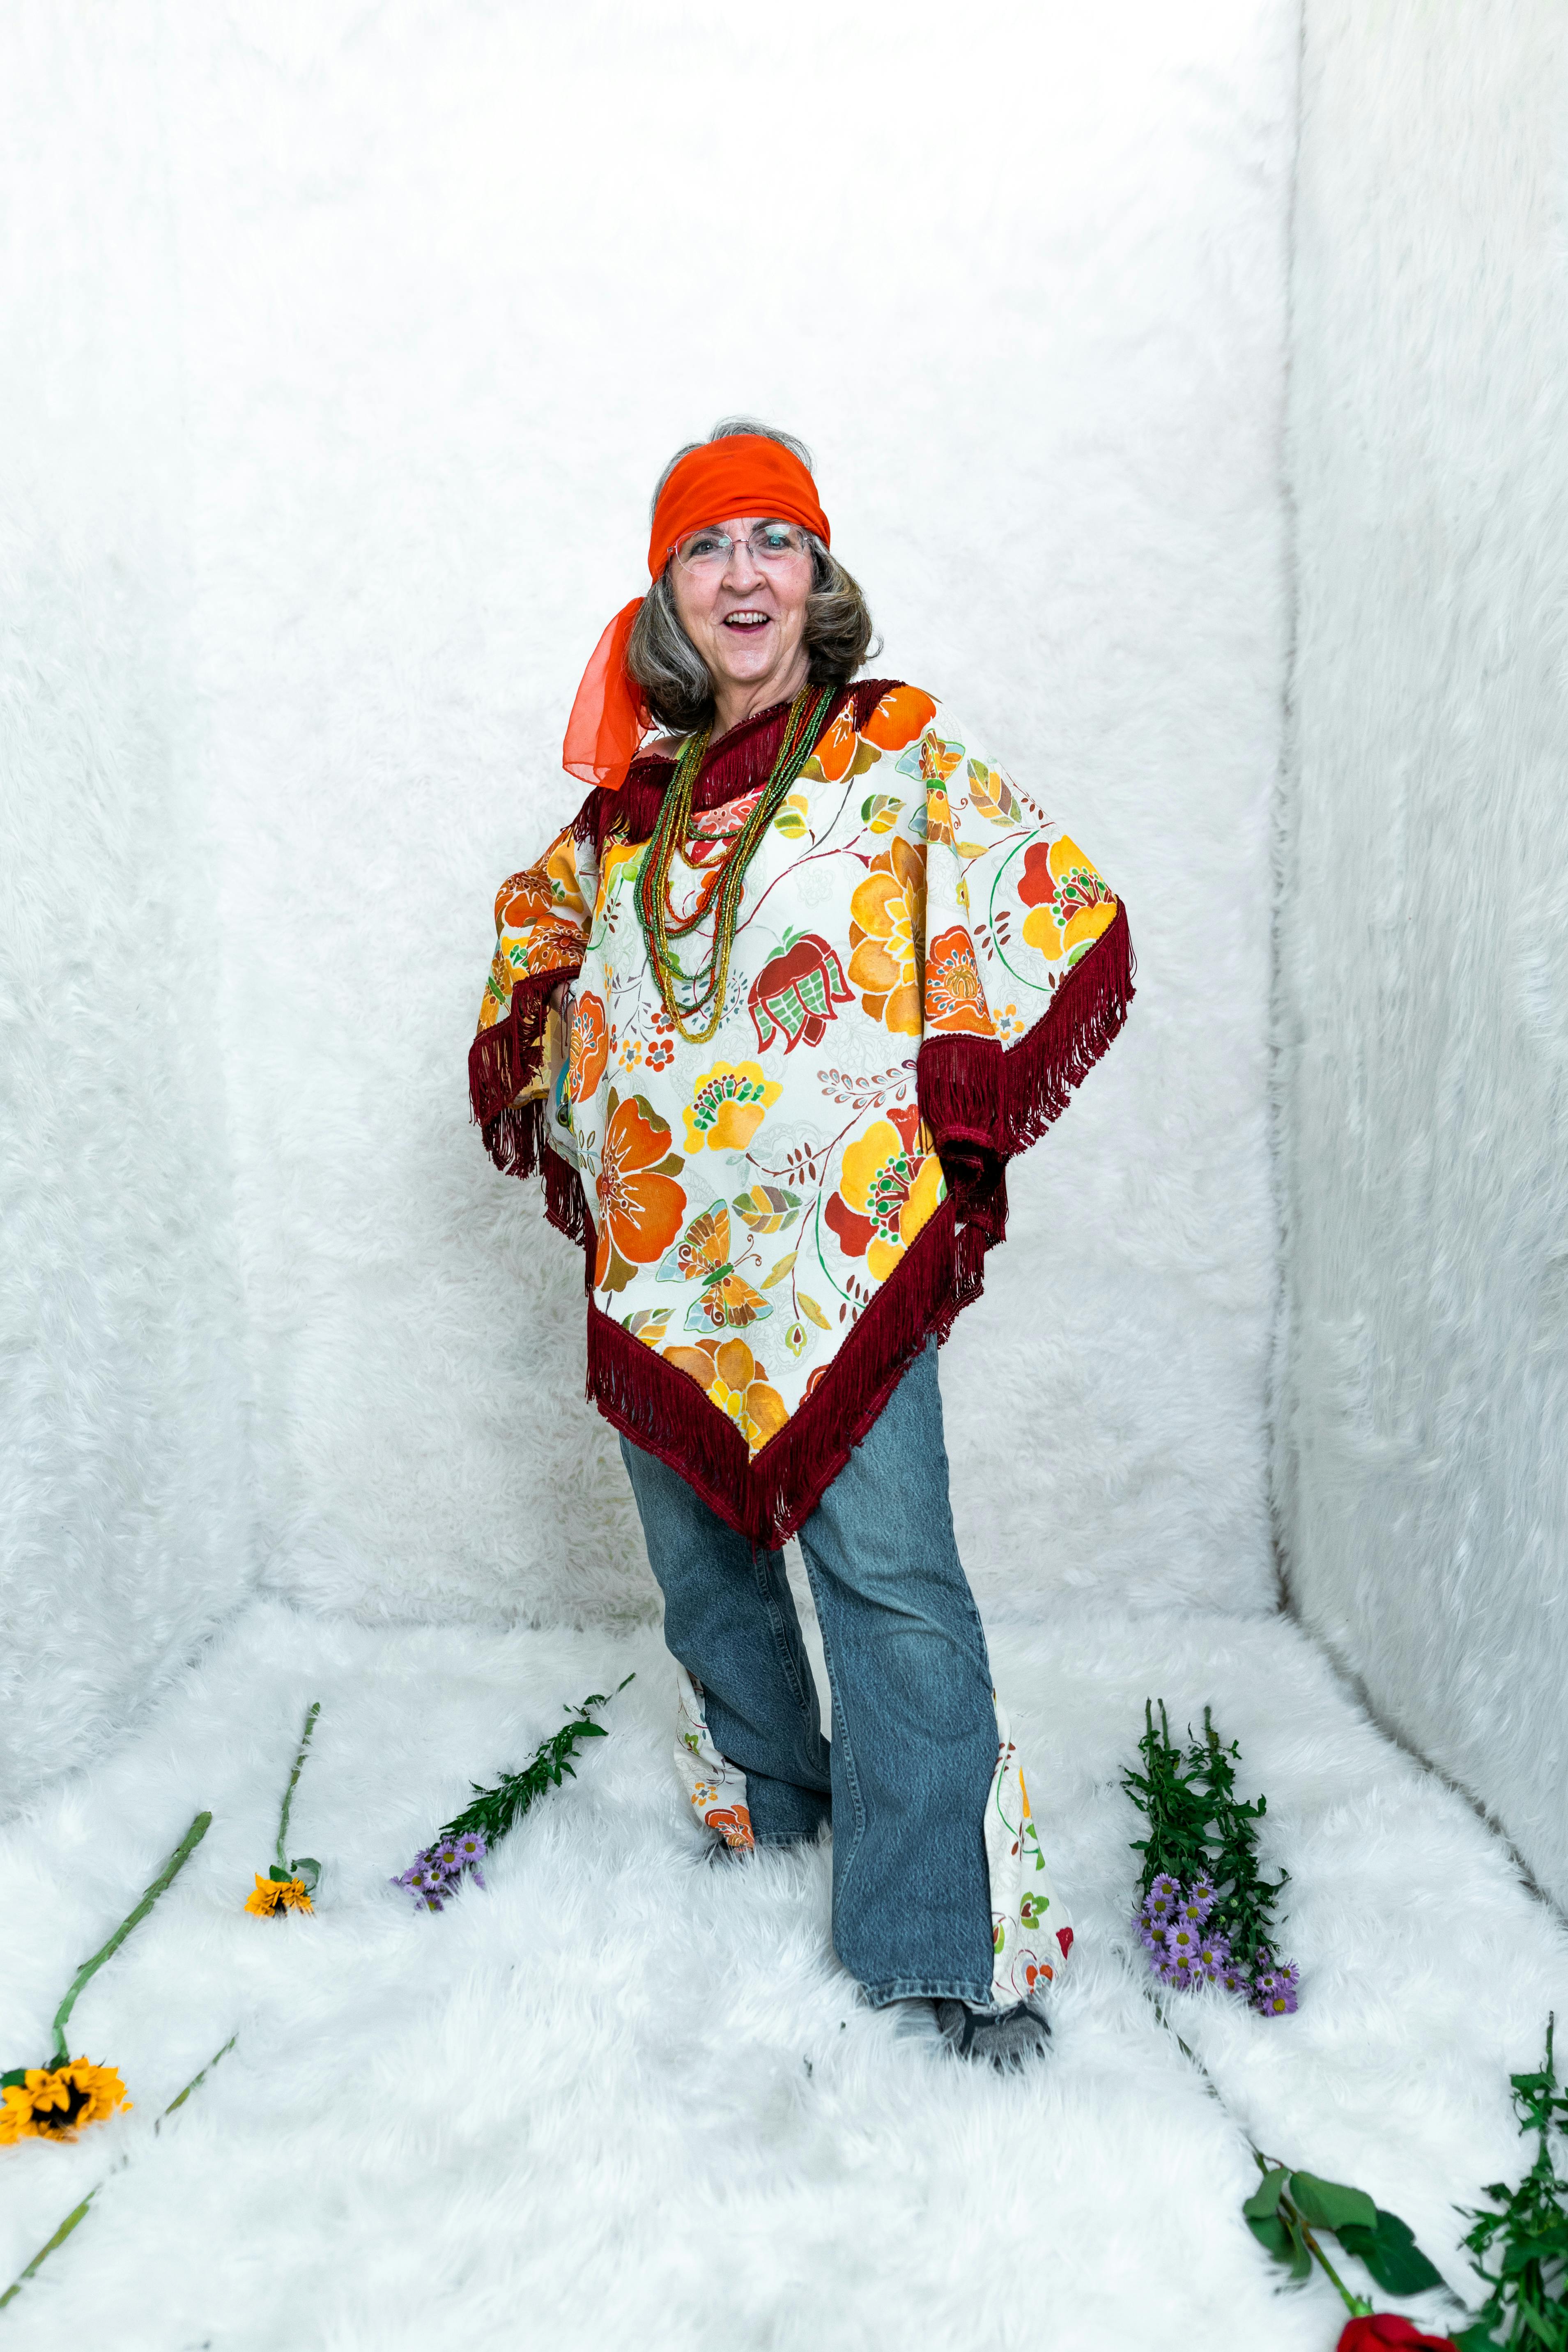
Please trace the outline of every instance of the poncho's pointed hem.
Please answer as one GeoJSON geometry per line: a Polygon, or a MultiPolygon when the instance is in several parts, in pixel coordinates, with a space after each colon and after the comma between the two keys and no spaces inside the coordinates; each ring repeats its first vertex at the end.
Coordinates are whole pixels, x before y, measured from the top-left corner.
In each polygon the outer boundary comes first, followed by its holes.
{"type": "MultiPolygon", "coordinates": [[[[498,1113],[498,1124],[516,1122],[518,1161],[502,1160],[484,1127],[492,1158],[521,1173],[542,1171],[547,1221],[585,1248],[589,1297],[586,1393],[613,1426],[679,1473],[724,1521],[752,1540],[775,1548],[798,1530],[876,1420],[902,1374],[931,1337],[944,1340],[959,1313],[983,1292],[985,1253],[1004,1239],[1006,1222],[1005,1162],[1044,1133],[1122,1028],[1133,993],[1134,966],[1125,911],[1120,905],[1112,923],[1062,982],[1046,1013],[1016,1046],[1005,1051],[990,1039],[938,1036],[922,1044],[918,1066],[919,1103],[941,1153],[950,1192],[846,1337],[815,1388],[768,1445],[751,1457],[740,1431],[692,1379],[605,1314],[592,1297],[595,1228],[577,1171],[550,1146],[542,1099],[498,1113]]],[[[766,1329],[753,1326],[742,1337],[766,1345],[766,1329]]],[[[541,975],[540,1004],[559,974],[541,975]]]]}
{"type": "MultiPolygon", "coordinates": [[[[589,1302],[587,1394],[608,1421],[635,1444],[676,1470],[725,1522],[753,1541],[775,1548],[798,1530],[879,1414],[894,1387],[930,1337],[944,1338],[960,1309],[980,1294],[986,1238],[977,1226],[960,1229],[951,1198],[931,1216],[889,1281],[882,1286],[784,1430],[753,1457],[734,1423],[713,1404],[696,1381],[589,1302]]],[[[762,1336],[754,1328],[743,1335],[750,1343],[762,1336]]]]}

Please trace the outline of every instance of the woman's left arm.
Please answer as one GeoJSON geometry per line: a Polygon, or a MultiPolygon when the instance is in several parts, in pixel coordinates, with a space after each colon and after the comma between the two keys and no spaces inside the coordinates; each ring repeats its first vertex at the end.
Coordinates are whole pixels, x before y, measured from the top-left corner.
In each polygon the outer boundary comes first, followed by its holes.
{"type": "Polygon", "coordinates": [[[922,737],[921,765],[926,786],[927,873],[922,1040],[919,1066],[919,1097],[963,1219],[973,1217],[1001,1230],[1005,1162],[1042,1135],[1121,1027],[1132,992],[1132,961],[1124,908],[1066,829],[981,750],[942,705],[922,737]]]}

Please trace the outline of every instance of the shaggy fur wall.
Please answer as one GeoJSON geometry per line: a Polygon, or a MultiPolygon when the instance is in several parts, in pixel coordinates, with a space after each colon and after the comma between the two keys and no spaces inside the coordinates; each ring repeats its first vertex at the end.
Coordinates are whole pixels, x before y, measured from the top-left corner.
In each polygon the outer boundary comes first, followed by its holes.
{"type": "Polygon", "coordinates": [[[1300,517],[1300,639],[1282,920],[1283,1127],[1289,1182],[1290,1337],[1281,1393],[1281,1486],[1295,1601],[1394,1725],[1491,1809],[1545,1884],[1568,1897],[1568,1752],[1563,1738],[1568,1384],[1568,846],[1563,793],[1568,751],[1563,555],[1568,527],[1568,273],[1564,273],[1564,19],[1554,0],[1402,0],[1372,12],[1350,0],[1309,0],[1295,271],[1290,465],[1300,517]]]}
{"type": "Polygon", "coordinates": [[[1064,811],[1129,900],[1142,974],[1129,1034],[1015,1186],[1015,1239],[945,1361],[960,1528],[983,1595],[1027,1606],[1041,1587],[1098,1581],[1131,1599],[1271,1605],[1263,1412],[1273,1233],[1265,1131],[1268,801],[1278,754],[1284,632],[1279,449],[1294,26],[1283,0],[1214,0],[1194,20],[1135,0],[1097,13],[987,3],[967,13],[829,5],[739,20],[682,5],[512,8],[399,0],[383,7],[175,7],[168,66],[190,413],[195,642],[206,716],[205,783],[222,840],[225,975],[213,1009],[227,1071],[269,1577],[279,1591],[367,1612],[557,1618],[646,1611],[653,1595],[614,1442],[581,1400],[581,1269],[524,1190],[494,1175],[465,1120],[464,1061],[489,951],[494,888],[576,804],[558,758],[569,696],[604,620],[638,585],[647,492],[672,447],[737,407],[793,426],[816,446],[837,546],[866,584],[888,640],[881,666],[953,698],[1064,811]]]}
{"type": "Polygon", "coordinates": [[[6,1807],[89,1751],[233,1605],[253,1571],[220,1123],[210,1032],[216,940],[190,785],[177,427],[178,333],[169,194],[147,152],[162,134],[156,28],[134,15],[23,5],[7,12],[3,70],[7,234],[0,247],[0,307],[8,337],[0,382],[0,1801],[6,1807]]]}

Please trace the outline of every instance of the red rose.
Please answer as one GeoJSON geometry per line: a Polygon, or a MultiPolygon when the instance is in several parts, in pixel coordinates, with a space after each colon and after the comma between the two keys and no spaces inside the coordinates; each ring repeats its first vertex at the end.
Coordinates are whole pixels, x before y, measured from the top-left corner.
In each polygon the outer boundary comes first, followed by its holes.
{"type": "Polygon", "coordinates": [[[1426,2352],[1458,2352],[1451,2338],[1422,2333],[1402,2315],[1380,2313],[1351,2319],[1339,2338],[1338,2352],[1378,2352],[1381,2347],[1425,2347],[1426,2352]]]}

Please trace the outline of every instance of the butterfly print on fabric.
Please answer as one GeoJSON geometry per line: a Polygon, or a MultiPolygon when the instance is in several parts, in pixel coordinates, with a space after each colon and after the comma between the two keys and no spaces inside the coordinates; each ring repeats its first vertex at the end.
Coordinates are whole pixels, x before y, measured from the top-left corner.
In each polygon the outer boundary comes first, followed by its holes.
{"type": "Polygon", "coordinates": [[[772,1316],[773,1305],[734,1269],[729,1209],[722,1202],[700,1213],[661,1259],[656,1278],[660,1282],[699,1282],[703,1286],[686,1312],[685,1327],[688,1330],[719,1332],[742,1328],[772,1316]]]}

